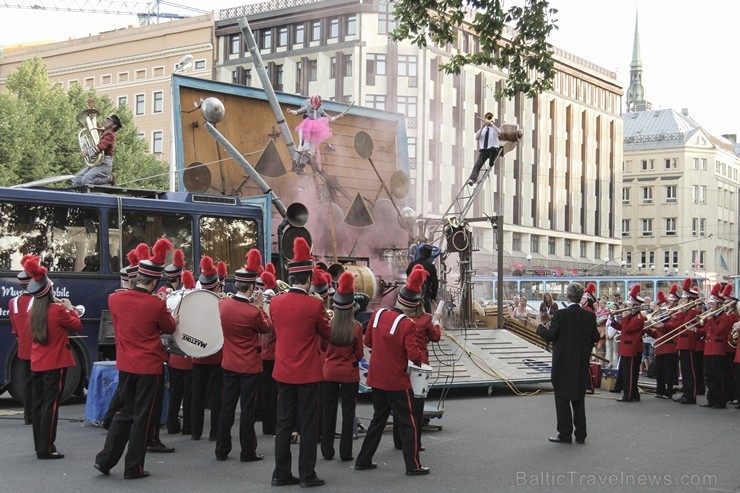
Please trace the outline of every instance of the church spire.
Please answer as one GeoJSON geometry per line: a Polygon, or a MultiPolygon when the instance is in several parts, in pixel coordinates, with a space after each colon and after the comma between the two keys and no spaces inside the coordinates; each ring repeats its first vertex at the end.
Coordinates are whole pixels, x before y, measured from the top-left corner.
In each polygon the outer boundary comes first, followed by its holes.
{"type": "Polygon", "coordinates": [[[642,83],[642,62],[641,58],[639,33],[638,16],[636,11],[634,40],[632,61],[630,65],[630,85],[627,94],[627,112],[645,111],[651,109],[651,104],[645,100],[644,89],[642,83]]]}

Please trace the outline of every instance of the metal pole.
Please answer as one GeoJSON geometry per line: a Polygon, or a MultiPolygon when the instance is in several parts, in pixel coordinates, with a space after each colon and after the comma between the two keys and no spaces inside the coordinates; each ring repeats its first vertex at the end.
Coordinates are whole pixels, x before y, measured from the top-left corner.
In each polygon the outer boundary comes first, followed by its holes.
{"type": "Polygon", "coordinates": [[[255,39],[246,17],[240,17],[238,21],[248,49],[252,57],[255,69],[259,77],[269,103],[273,111],[284,141],[291,155],[292,161],[297,162],[299,157],[295,145],[292,134],[285,119],[282,109],[279,104],[270,80],[264,66],[262,58],[256,45],[255,39]]]}

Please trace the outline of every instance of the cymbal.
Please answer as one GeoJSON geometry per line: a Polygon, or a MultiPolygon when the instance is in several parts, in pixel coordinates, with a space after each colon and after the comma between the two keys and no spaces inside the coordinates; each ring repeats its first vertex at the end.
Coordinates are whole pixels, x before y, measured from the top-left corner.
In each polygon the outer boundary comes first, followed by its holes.
{"type": "Polygon", "coordinates": [[[211,182],[211,173],[208,167],[198,161],[187,164],[183,173],[183,182],[186,189],[191,192],[198,193],[204,193],[210,188],[211,182]]]}
{"type": "Polygon", "coordinates": [[[400,170],[396,170],[391,176],[390,183],[391,194],[395,197],[399,199],[403,199],[408,195],[409,189],[409,179],[405,172],[400,170]]]}

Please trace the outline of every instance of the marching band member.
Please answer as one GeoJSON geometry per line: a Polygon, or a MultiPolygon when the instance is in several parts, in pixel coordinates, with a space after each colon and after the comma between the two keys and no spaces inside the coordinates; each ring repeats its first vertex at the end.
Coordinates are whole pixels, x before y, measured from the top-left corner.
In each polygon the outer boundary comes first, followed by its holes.
{"type": "Polygon", "coordinates": [[[226,277],[228,273],[228,268],[227,264],[223,261],[219,261],[217,264],[217,271],[219,282],[221,286],[221,293],[226,293],[226,277]]]}
{"type": "Polygon", "coordinates": [[[640,402],[638,386],[639,369],[642,356],[642,337],[645,319],[641,312],[641,306],[645,301],[640,296],[640,285],[636,284],[630,291],[627,304],[631,306],[632,310],[623,316],[620,322],[612,321],[612,326],[621,333],[619,344],[619,372],[623,385],[623,396],[617,399],[618,402],[640,402]]]}
{"type": "Polygon", "coordinates": [[[161,334],[170,334],[174,332],[176,324],[165,303],[159,296],[152,296],[164,270],[167,253],[174,247],[167,239],[161,239],[154,245],[152,258],[139,256],[138,274],[135,288],[113,292],[109,298],[109,306],[116,333],[117,367],[119,371],[120,406],[111,423],[103,450],[96,457],[94,467],[104,475],[109,475],[110,471],[119,461],[128,442],[128,450],[125,460],[124,480],[148,477],[150,472],[144,470],[144,463],[152,425],[151,420],[160,418],[154,415],[156,391],[162,386],[162,366],[167,357],[160,340],[161,334]]]}
{"type": "Polygon", "coordinates": [[[703,337],[706,342],[704,354],[707,403],[700,406],[717,409],[725,409],[727,401],[723,379],[723,362],[726,352],[726,341],[732,325],[731,320],[722,311],[718,311],[724,300],[720,295],[721,284],[717,283],[713,286],[710,296],[707,301],[710,311],[717,312],[705,320],[699,322],[700,327],[694,328],[698,337],[703,337]]]}
{"type": "Polygon", "coordinates": [[[323,457],[328,460],[335,456],[334,435],[336,427],[338,399],[341,394],[342,412],[342,419],[339,455],[342,461],[353,461],[352,447],[356,402],[359,389],[359,362],[364,356],[362,327],[354,318],[354,274],[345,271],[339,278],[338,287],[333,296],[334,315],[331,321],[331,339],[327,342],[321,343],[325,351],[321,392],[323,422],[322,426],[321,449],[323,457]]]}
{"type": "Polygon", "coordinates": [[[116,115],[111,115],[104,121],[104,131],[100,138],[98,145],[94,148],[90,148],[82,151],[82,156],[91,158],[103,152],[104,156],[102,163],[97,166],[85,166],[73,179],[71,185],[75,187],[85,185],[115,185],[115,175],[113,172],[113,161],[114,157],[117,132],[122,126],[120,118],[116,115]]]}
{"type": "Polygon", "coordinates": [[[79,332],[82,328],[82,323],[69,300],[56,300],[52,290],[53,283],[46,275],[47,269],[39,265],[39,257],[32,256],[27,258],[23,268],[32,278],[28,285],[28,292],[34,297],[30,315],[30,322],[32,342],[31,353],[31,369],[33,373],[33,382],[32,397],[33,408],[31,412],[35,450],[38,459],[60,459],[65,456],[58,452],[55,445],[58,420],[59,401],[64,385],[66,369],[75,365],[74,359],[68,337],[68,330],[79,332]]]}
{"type": "MultiPolygon", "coordinates": [[[[694,332],[690,330],[685,330],[676,337],[676,347],[678,351],[683,393],[681,397],[673,400],[682,404],[696,404],[697,388],[696,384],[697,374],[695,357],[693,353],[696,338],[694,332]]],[[[683,310],[683,316],[678,324],[666,324],[668,329],[674,329],[695,319],[699,314],[698,309],[694,306],[683,310]]],[[[683,292],[682,296],[685,305],[698,299],[699,291],[691,288],[691,279],[685,279],[683,282],[683,292]]]]}
{"type": "Polygon", "coordinates": [[[398,420],[401,427],[401,441],[406,470],[406,474],[412,476],[429,474],[429,468],[420,465],[416,428],[420,425],[413,416],[411,383],[407,371],[408,361],[412,361],[417,367],[421,365],[421,353],[418,342],[415,325],[408,315],[421,300],[426,271],[422,269],[414,269],[408,277],[406,285],[400,290],[395,307],[391,310],[379,309],[374,312],[365,334],[365,345],[373,351],[366,383],[373,388],[372,396],[374,412],[373,417],[355,464],[355,470],[365,470],[378,468],[372,459],[380,443],[387,420],[392,409],[394,421],[398,420]]]}
{"type": "MultiPolygon", "coordinates": [[[[24,377],[23,388],[24,422],[27,426],[32,424],[32,377],[31,364],[32,336],[30,314],[33,302],[33,296],[26,290],[32,278],[23,268],[16,276],[22,290],[20,294],[9,301],[8,312],[12,334],[17,338],[17,356],[23,368],[24,377]]],[[[26,254],[21,260],[21,266],[24,267],[26,262],[31,256],[26,254]]]]}
{"type": "Polygon", "coordinates": [[[725,300],[726,306],[726,315],[730,321],[729,323],[731,328],[727,336],[726,347],[727,351],[723,363],[723,379],[725,386],[725,394],[728,402],[733,402],[738,396],[736,389],[737,384],[732,367],[732,363],[736,348],[731,344],[732,336],[732,328],[740,319],[738,315],[737,306],[738,299],[732,295],[733,291],[733,285],[728,283],[723,290],[722,295],[725,300]]]}
{"type": "MultiPolygon", "coordinates": [[[[200,440],[203,432],[204,425],[205,403],[207,399],[210,412],[210,424],[209,441],[216,441],[217,437],[221,403],[221,397],[223,385],[221,364],[223,351],[219,350],[215,355],[193,359],[192,380],[192,416],[191,420],[192,432],[192,440],[200,440]]],[[[204,256],[200,262],[201,272],[199,280],[202,289],[211,291],[217,294],[223,293],[223,284],[217,268],[213,263],[212,257],[204,256]]]]}
{"type": "MultiPolygon", "coordinates": [[[[277,384],[273,377],[273,371],[275,363],[275,335],[274,328],[271,322],[271,331],[265,334],[260,334],[262,369],[262,392],[260,400],[262,408],[262,430],[265,435],[275,435],[275,428],[277,417],[277,384]]],[[[271,299],[279,290],[276,281],[273,263],[268,263],[260,277],[265,286],[264,297],[264,305],[266,313],[270,314],[269,308],[271,299]]]]}
{"type": "Polygon", "coordinates": [[[222,299],[219,305],[220,317],[224,335],[223,358],[222,362],[223,376],[222,402],[215,453],[218,461],[225,461],[232,448],[231,431],[234,422],[237,399],[240,403],[241,412],[239,434],[241,449],[240,462],[249,462],[262,460],[264,455],[256,453],[257,442],[254,427],[257,392],[262,371],[261,350],[259,335],[270,332],[272,328],[270,320],[262,308],[264,295],[259,291],[251,302],[255,287],[255,281],[261,268],[262,259],[259,250],[253,249],[248,252],[246,267],[235,271],[235,283],[236,293],[234,297],[222,299]]]}
{"type": "Polygon", "coordinates": [[[288,293],[272,298],[270,312],[276,335],[274,378],[278,383],[278,409],[275,445],[275,468],[272,475],[272,486],[281,486],[299,484],[304,487],[322,486],[326,481],[317,477],[315,470],[318,426],[317,416],[319,385],[323,377],[322,358],[319,352],[319,339],[328,340],[331,336],[331,329],[324,305],[320,300],[308,295],[313,271],[314,261],[306,240],[299,237],[294,241],[294,258],[288,263],[289,281],[292,286],[288,293]],[[292,458],[290,450],[291,433],[296,429],[296,421],[300,419],[301,438],[299,448],[298,478],[292,475],[292,458]]]}
{"type": "MultiPolygon", "coordinates": [[[[692,351],[692,356],[694,360],[695,371],[696,378],[695,376],[696,395],[706,395],[705,373],[704,366],[704,356],[705,342],[704,337],[693,331],[689,331],[694,333],[694,345],[692,351]]],[[[698,293],[698,286],[695,285],[691,288],[698,293]]]]}
{"type": "MultiPolygon", "coordinates": [[[[191,423],[192,413],[192,378],[193,358],[182,356],[171,352],[168,364],[170,394],[167,423],[167,429],[169,434],[191,435],[192,431],[191,423]],[[183,415],[182,426],[179,417],[179,412],[182,406],[183,415]]],[[[184,290],[195,290],[195,281],[192,271],[184,270],[181,275],[181,285],[184,290]]]]}
{"type": "Polygon", "coordinates": [[[592,282],[588,283],[584,291],[583,297],[581,301],[581,306],[586,309],[588,309],[595,313],[596,313],[596,284],[592,282]]]}
{"type": "MultiPolygon", "coordinates": [[[[663,343],[655,348],[656,392],[656,398],[668,399],[672,399],[674,391],[674,383],[676,379],[677,353],[675,339],[663,343]]],[[[678,284],[672,284],[668,295],[665,299],[665,304],[661,300],[661,305],[669,309],[676,307],[680,299],[677,295],[678,288],[678,284]]],[[[668,331],[665,321],[657,321],[648,332],[655,339],[665,335],[668,331]]],[[[682,314],[674,312],[670,318],[676,317],[682,320],[682,314]]],[[[659,302],[664,295],[659,290],[658,295],[659,302]]]]}

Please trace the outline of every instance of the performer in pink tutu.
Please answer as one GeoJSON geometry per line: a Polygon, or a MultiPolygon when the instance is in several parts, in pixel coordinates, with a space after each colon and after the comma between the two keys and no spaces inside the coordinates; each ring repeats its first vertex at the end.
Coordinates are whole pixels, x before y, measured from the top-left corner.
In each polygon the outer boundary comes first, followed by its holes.
{"type": "Polygon", "coordinates": [[[298,161],[294,166],[293,171],[303,174],[303,169],[308,162],[316,163],[315,167],[316,171],[322,171],[321,158],[319,148],[322,143],[333,135],[329,123],[343,117],[344,113],[330,117],[321,106],[322,104],[322,98],[318,95],[314,95],[309,98],[306,104],[297,110],[288,110],[289,113],[295,115],[304,114],[304,119],[295,129],[298,133],[301,142],[297,150],[300,154],[298,161]],[[315,160],[311,159],[315,156],[315,160]]]}

